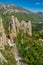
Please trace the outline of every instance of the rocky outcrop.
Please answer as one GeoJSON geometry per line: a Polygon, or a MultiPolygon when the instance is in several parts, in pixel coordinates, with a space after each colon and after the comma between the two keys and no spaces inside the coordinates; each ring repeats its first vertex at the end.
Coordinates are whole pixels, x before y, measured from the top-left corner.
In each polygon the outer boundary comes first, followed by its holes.
{"type": "Polygon", "coordinates": [[[20,26],[22,27],[20,27],[23,32],[26,33],[27,32],[31,37],[32,35],[32,28],[31,21],[21,21],[20,26]]]}
{"type": "MultiPolygon", "coordinates": [[[[12,44],[13,42],[13,38],[16,37],[16,36],[20,29],[23,33],[27,33],[26,32],[31,36],[32,36],[32,28],[31,21],[23,21],[23,19],[20,23],[17,18],[13,16],[12,15],[9,22],[8,20],[9,27],[9,31],[12,33],[9,34],[11,42],[12,44]]],[[[6,40],[6,36],[5,31],[3,25],[1,17],[0,20],[0,46],[1,44],[3,46],[6,42],[7,41],[9,40],[6,40]]]]}
{"type": "Polygon", "coordinates": [[[20,23],[16,17],[12,16],[11,19],[12,20],[8,22],[10,23],[9,26],[9,30],[11,30],[12,35],[15,37],[19,31],[20,30],[24,32],[25,34],[27,32],[31,37],[32,35],[32,28],[31,21],[23,21],[23,19],[20,23]]]}
{"type": "Polygon", "coordinates": [[[5,32],[2,21],[2,20],[0,16],[0,47],[4,47],[3,46],[6,42],[6,36],[5,32]]]}

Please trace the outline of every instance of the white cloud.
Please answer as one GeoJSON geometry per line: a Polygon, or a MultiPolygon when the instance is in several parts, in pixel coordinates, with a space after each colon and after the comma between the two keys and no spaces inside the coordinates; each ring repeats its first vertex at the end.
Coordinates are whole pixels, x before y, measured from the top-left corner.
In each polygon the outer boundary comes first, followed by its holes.
{"type": "Polygon", "coordinates": [[[36,5],[40,5],[42,3],[35,3],[36,5]]]}
{"type": "Polygon", "coordinates": [[[43,3],[35,3],[35,5],[43,5],[43,3]]]}

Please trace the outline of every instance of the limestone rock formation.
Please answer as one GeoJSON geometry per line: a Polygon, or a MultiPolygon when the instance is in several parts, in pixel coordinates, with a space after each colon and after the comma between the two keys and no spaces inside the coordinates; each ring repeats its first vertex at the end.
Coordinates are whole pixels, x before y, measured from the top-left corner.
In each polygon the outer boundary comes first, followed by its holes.
{"type": "Polygon", "coordinates": [[[26,33],[27,32],[31,37],[32,35],[32,26],[31,21],[21,21],[21,22],[20,26],[22,27],[20,27],[23,32],[26,33]]]}
{"type": "Polygon", "coordinates": [[[17,31],[18,33],[20,28],[25,34],[27,32],[31,37],[32,35],[32,26],[31,21],[23,21],[23,19],[20,23],[16,17],[12,16],[10,21],[9,22],[9,31],[10,29],[12,34],[14,37],[17,35],[17,31]]]}
{"type": "Polygon", "coordinates": [[[5,32],[2,21],[1,16],[0,18],[0,47],[2,47],[6,42],[6,36],[5,32]]]}

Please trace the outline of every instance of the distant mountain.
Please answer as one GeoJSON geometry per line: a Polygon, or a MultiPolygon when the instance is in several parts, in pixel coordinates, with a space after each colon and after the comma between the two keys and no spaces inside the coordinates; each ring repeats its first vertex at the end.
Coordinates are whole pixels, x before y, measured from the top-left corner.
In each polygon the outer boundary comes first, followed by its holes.
{"type": "Polygon", "coordinates": [[[38,15],[43,16],[43,12],[39,12],[41,11],[37,12],[38,15]]]}

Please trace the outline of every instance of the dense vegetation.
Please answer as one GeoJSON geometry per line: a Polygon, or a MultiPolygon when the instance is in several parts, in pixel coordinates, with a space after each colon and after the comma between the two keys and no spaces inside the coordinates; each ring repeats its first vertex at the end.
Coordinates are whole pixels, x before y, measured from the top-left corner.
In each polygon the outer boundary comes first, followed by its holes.
{"type": "Polygon", "coordinates": [[[0,65],[17,65],[15,59],[12,49],[13,48],[8,45],[8,44],[6,45],[5,46],[5,50],[0,50],[7,62],[3,61],[5,60],[1,61],[0,59],[0,65]]]}
{"type": "Polygon", "coordinates": [[[36,41],[38,40],[35,40],[26,33],[26,34],[19,32],[21,33],[18,33],[16,42],[17,44],[17,46],[20,52],[22,59],[23,57],[24,62],[28,63],[26,64],[29,65],[43,65],[43,45],[40,45],[42,44],[36,41]]]}

